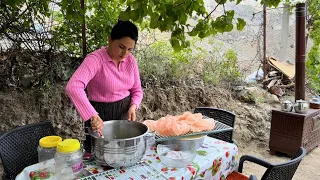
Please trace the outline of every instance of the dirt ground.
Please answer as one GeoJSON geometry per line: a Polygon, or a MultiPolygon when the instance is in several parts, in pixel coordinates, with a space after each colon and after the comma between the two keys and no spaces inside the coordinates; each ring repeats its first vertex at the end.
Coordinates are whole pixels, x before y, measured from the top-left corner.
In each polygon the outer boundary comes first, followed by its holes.
{"type": "MultiPolygon", "coordinates": [[[[320,147],[318,147],[311,151],[304,157],[299,166],[293,178],[293,180],[320,180],[320,173],[319,169],[320,165],[320,162],[318,158],[320,158],[320,147]]],[[[270,155],[268,147],[263,148],[259,148],[255,145],[252,145],[248,147],[243,149],[239,149],[240,153],[240,155],[249,154],[257,157],[262,158],[274,164],[285,162],[291,159],[287,157],[282,155],[276,154],[278,155],[270,155]]],[[[245,162],[244,166],[243,173],[249,176],[250,174],[255,175],[260,179],[265,171],[267,169],[263,167],[253,163],[247,162],[245,162]]]]}
{"type": "MultiPolygon", "coordinates": [[[[273,156],[269,154],[268,143],[269,139],[271,115],[271,109],[280,109],[280,103],[278,98],[257,86],[245,87],[256,99],[256,103],[245,103],[237,99],[233,91],[217,87],[204,86],[194,82],[183,85],[160,87],[148,87],[144,89],[144,98],[137,116],[139,121],[146,119],[157,119],[167,114],[175,115],[187,111],[192,111],[196,107],[215,107],[229,110],[236,114],[236,122],[234,130],[234,137],[239,148],[240,155],[247,154],[263,158],[274,163],[289,161],[289,158],[282,156],[273,156]]],[[[51,120],[58,134],[64,138],[72,137],[80,139],[83,136],[81,120],[76,111],[66,97],[64,91],[65,84],[59,84],[52,87],[50,92],[39,92],[35,90],[0,92],[0,112],[7,112],[5,113],[0,113],[0,131],[6,131],[17,126],[39,121],[39,119],[47,119],[51,120]]],[[[317,160],[320,156],[320,147],[310,152],[302,161],[295,175],[294,180],[320,180],[320,161],[317,160]]],[[[256,165],[245,163],[244,174],[254,174],[261,177],[265,169],[256,165]]],[[[0,176],[1,178],[3,169],[0,163],[0,176]]],[[[292,96],[284,98],[289,99],[293,97],[292,96]]]]}

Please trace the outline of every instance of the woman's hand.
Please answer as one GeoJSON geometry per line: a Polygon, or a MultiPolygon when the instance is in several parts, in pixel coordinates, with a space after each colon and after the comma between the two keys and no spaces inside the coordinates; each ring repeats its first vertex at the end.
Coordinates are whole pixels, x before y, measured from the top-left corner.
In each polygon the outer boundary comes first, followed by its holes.
{"type": "Polygon", "coordinates": [[[91,126],[94,131],[101,132],[103,128],[103,124],[104,126],[102,119],[98,116],[100,115],[95,115],[91,117],[91,126]]]}
{"type": "Polygon", "coordinates": [[[128,112],[128,120],[131,121],[135,121],[136,119],[136,105],[134,104],[132,104],[129,109],[128,112]]]}

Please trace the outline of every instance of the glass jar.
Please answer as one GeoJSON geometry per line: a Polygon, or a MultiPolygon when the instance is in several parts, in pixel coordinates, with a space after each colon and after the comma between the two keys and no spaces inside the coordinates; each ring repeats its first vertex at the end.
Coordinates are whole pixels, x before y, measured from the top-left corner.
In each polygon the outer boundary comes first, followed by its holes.
{"type": "Polygon", "coordinates": [[[65,139],[65,140],[59,143],[58,144],[56,153],[54,157],[55,161],[55,170],[57,179],[61,179],[70,180],[81,177],[82,175],[83,165],[82,158],[83,154],[81,149],[80,147],[80,143],[78,140],[74,139],[65,139]]]}
{"type": "Polygon", "coordinates": [[[58,143],[62,141],[62,138],[59,136],[45,136],[39,140],[39,145],[37,149],[38,155],[39,167],[39,171],[43,171],[54,172],[54,163],[53,159],[56,152],[56,147],[58,143]]]}

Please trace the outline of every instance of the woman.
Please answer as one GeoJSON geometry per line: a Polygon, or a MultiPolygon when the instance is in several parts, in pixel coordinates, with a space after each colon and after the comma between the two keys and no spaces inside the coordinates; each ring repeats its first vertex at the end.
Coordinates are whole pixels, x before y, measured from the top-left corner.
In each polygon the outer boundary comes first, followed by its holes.
{"type": "MultiPolygon", "coordinates": [[[[119,21],[112,29],[111,34],[108,40],[108,47],[104,47],[91,53],[87,56],[68,82],[66,87],[66,91],[80,115],[85,122],[86,131],[91,126],[94,131],[101,132],[103,125],[103,121],[112,120],[121,120],[126,119],[136,121],[136,112],[143,98],[143,94],[138,67],[136,60],[131,53],[138,39],[138,29],[134,24],[129,21],[119,21]],[[86,96],[85,89],[87,87],[87,94],[86,96]]],[[[84,143],[84,148],[87,152],[91,153],[91,138],[88,134],[84,143]]]]}

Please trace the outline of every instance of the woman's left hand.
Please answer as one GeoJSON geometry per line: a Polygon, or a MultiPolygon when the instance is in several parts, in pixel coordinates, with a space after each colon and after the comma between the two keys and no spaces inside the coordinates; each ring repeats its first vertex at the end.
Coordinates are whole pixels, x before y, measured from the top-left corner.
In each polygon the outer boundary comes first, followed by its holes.
{"type": "Polygon", "coordinates": [[[134,104],[132,104],[129,109],[128,112],[128,120],[133,121],[137,120],[136,119],[136,105],[134,104]]]}

